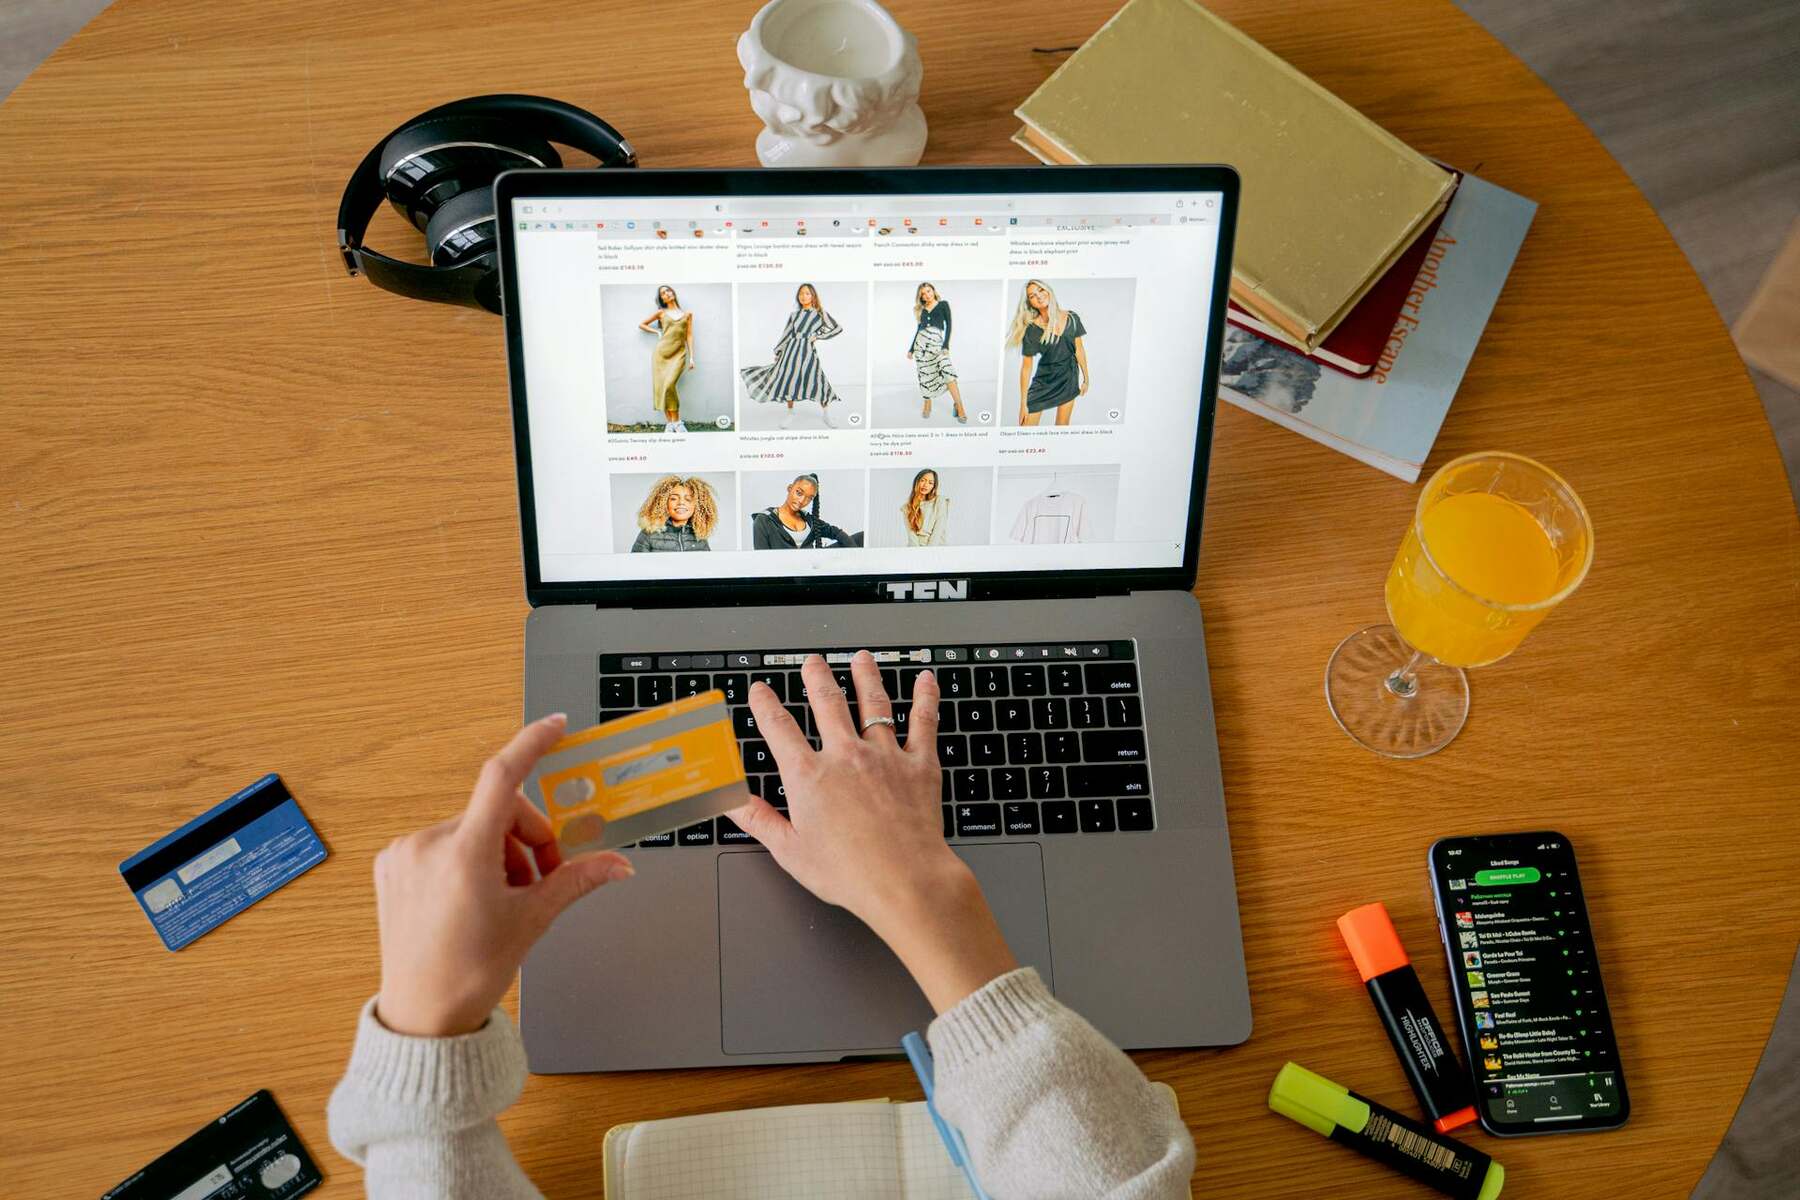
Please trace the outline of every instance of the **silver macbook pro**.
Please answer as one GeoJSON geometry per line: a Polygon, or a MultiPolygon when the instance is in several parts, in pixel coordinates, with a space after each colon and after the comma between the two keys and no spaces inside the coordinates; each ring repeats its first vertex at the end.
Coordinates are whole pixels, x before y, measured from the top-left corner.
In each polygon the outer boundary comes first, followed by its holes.
{"type": "MultiPolygon", "coordinates": [[[[527,592],[525,718],[563,709],[576,727],[717,687],[730,703],[751,787],[779,808],[787,795],[746,705],[749,684],[765,679],[807,724],[797,670],[816,651],[842,671],[857,648],[876,653],[903,729],[913,680],[927,667],[940,679],[943,833],[977,875],[1013,950],[1066,1002],[1124,1048],[1226,1045],[1246,1039],[1251,1021],[1200,610],[1193,593],[1239,182],[1226,167],[511,172],[496,184],[527,592]]],[[[822,1061],[889,1055],[932,1014],[897,960],[851,915],[813,900],[725,817],[636,844],[636,879],[577,904],[537,945],[524,967],[520,1015],[532,1070],[564,1072],[822,1061]]]]}

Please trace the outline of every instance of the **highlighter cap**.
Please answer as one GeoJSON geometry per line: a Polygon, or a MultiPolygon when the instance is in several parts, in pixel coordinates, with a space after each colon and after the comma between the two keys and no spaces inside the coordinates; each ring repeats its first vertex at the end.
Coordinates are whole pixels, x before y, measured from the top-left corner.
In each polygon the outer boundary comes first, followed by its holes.
{"type": "Polygon", "coordinates": [[[1473,1123],[1478,1119],[1476,1109],[1472,1104],[1461,1109],[1434,1120],[1432,1125],[1439,1133],[1448,1134],[1458,1128],[1473,1123]]]}
{"type": "Polygon", "coordinates": [[[1329,1138],[1340,1124],[1359,1131],[1367,1124],[1369,1114],[1367,1104],[1350,1096],[1348,1089],[1289,1061],[1280,1069],[1269,1093],[1268,1102],[1269,1108],[1329,1138]]]}
{"type": "Polygon", "coordinates": [[[1338,919],[1337,925],[1364,982],[1410,964],[1410,959],[1402,944],[1384,904],[1376,902],[1352,910],[1338,919]]]}

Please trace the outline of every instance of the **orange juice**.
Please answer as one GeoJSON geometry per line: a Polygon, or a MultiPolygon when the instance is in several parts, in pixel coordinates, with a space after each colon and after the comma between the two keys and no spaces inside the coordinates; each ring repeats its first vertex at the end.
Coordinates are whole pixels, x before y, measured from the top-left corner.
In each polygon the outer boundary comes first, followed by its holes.
{"type": "Polygon", "coordinates": [[[1449,665],[1468,667],[1486,665],[1509,654],[1550,609],[1535,606],[1553,597],[1563,581],[1557,548],[1532,512],[1511,500],[1484,490],[1447,495],[1430,506],[1407,533],[1386,582],[1386,603],[1392,623],[1410,645],[1449,665]]]}

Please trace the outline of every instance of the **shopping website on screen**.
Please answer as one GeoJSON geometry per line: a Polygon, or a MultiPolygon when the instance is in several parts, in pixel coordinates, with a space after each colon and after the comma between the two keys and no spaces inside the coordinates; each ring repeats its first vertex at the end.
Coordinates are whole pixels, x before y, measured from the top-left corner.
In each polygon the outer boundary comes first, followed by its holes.
{"type": "Polygon", "coordinates": [[[1203,378],[1219,226],[1216,194],[1204,193],[997,196],[515,199],[513,213],[538,549],[544,582],[601,581],[1168,567],[1182,564],[1203,378]],[[808,550],[774,561],[765,550],[808,550]]]}

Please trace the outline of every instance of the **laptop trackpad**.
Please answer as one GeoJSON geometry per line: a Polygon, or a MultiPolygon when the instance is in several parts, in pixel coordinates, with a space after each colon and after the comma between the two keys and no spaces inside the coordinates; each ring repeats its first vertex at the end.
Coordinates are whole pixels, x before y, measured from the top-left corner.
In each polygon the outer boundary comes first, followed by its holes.
{"type": "MultiPolygon", "coordinates": [[[[717,857],[723,1051],[738,1054],[838,1051],[845,1054],[896,1052],[903,1033],[926,1028],[933,1015],[925,998],[887,947],[848,911],[817,901],[761,851],[723,853],[717,857]]],[[[1053,988],[1041,852],[1035,842],[956,847],[973,870],[1019,963],[1034,966],[1053,988]]]]}

